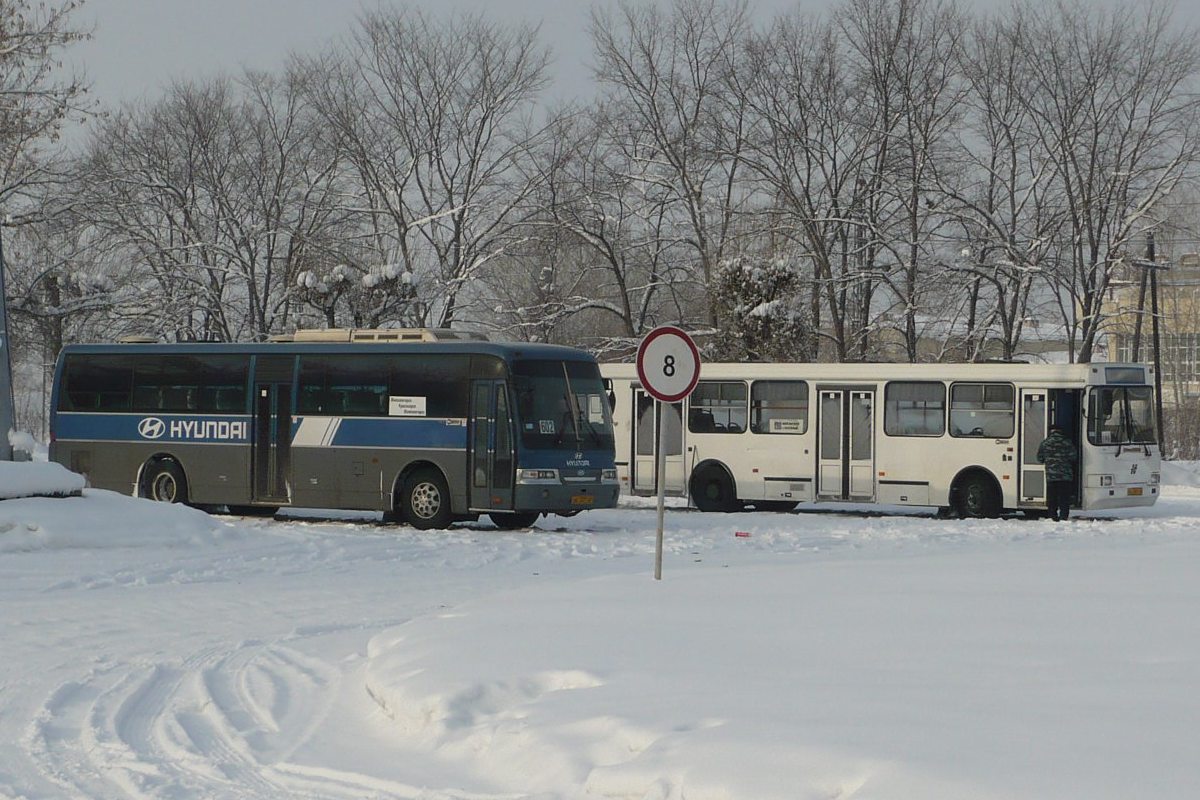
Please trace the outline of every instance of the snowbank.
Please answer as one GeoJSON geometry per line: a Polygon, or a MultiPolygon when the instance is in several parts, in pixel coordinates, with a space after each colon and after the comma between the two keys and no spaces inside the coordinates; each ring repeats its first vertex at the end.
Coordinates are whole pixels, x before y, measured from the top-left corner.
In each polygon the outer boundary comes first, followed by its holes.
{"type": "Polygon", "coordinates": [[[88,489],[81,496],[62,498],[27,497],[0,502],[0,553],[77,548],[91,549],[153,546],[162,547],[197,546],[243,536],[242,532],[201,511],[184,506],[163,504],[106,491],[88,489]]]}
{"type": "Polygon", "coordinates": [[[0,500],[33,496],[45,496],[62,497],[76,495],[84,488],[85,482],[83,477],[69,471],[59,463],[45,462],[22,462],[0,461],[0,500]]]}
{"type": "Polygon", "coordinates": [[[643,576],[616,576],[535,587],[410,623],[371,641],[366,689],[394,722],[398,744],[479,771],[521,797],[753,798],[760,800],[862,796],[901,798],[1131,797],[1147,774],[1169,795],[1186,796],[1193,788],[1191,737],[1200,702],[1192,690],[1200,649],[1189,613],[1200,601],[1193,563],[1200,546],[1177,542],[1106,550],[1078,542],[1050,542],[1020,551],[983,545],[965,553],[825,560],[783,555],[753,566],[676,568],[660,585],[643,576]]]}
{"type": "Polygon", "coordinates": [[[1167,485],[1200,487],[1200,462],[1190,461],[1163,461],[1161,470],[1162,482],[1167,485]]]}

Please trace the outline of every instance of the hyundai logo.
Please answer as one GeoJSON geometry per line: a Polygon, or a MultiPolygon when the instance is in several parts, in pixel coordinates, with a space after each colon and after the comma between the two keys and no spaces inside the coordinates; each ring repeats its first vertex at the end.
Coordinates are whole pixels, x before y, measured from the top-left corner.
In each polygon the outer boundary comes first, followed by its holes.
{"type": "Polygon", "coordinates": [[[149,417],[141,420],[138,426],[138,432],[140,436],[146,439],[157,439],[163,436],[165,429],[165,424],[161,419],[154,417],[149,417]]]}

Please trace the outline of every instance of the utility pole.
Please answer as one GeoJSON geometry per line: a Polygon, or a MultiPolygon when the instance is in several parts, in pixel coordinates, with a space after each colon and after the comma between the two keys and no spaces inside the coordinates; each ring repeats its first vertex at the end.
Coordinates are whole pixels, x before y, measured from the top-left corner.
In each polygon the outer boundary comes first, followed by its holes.
{"type": "Polygon", "coordinates": [[[8,433],[15,428],[15,415],[10,353],[6,306],[6,295],[4,275],[5,267],[3,252],[2,227],[0,227],[0,461],[13,461],[13,453],[8,433]]]}
{"type": "Polygon", "coordinates": [[[1147,253],[1149,262],[1152,323],[1153,360],[1155,373],[1155,410],[1157,425],[1157,435],[1160,455],[1163,451],[1164,441],[1164,429],[1162,391],[1162,379],[1158,293],[1158,282],[1157,275],[1159,267],[1156,262],[1154,235],[1152,231],[1147,234],[1147,253]]]}
{"type": "Polygon", "coordinates": [[[1157,263],[1155,241],[1153,231],[1148,231],[1146,241],[1146,260],[1132,262],[1143,269],[1140,287],[1138,308],[1131,360],[1138,361],[1145,296],[1148,278],[1151,307],[1151,342],[1155,384],[1155,408],[1158,445],[1161,453],[1164,445],[1164,430],[1162,388],[1161,345],[1159,311],[1158,270],[1170,268],[1168,263],[1157,263]]]}

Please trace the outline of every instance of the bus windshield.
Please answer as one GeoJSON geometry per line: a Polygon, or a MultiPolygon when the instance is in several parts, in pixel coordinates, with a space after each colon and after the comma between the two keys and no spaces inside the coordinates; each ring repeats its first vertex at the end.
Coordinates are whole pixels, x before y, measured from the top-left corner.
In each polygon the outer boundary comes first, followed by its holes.
{"type": "Polygon", "coordinates": [[[596,363],[578,361],[519,360],[513,363],[512,370],[519,418],[518,423],[522,442],[526,448],[545,450],[577,450],[614,447],[614,437],[607,397],[596,363]]]}
{"type": "Polygon", "coordinates": [[[1148,386],[1105,386],[1092,389],[1089,401],[1088,436],[1090,443],[1098,445],[1123,444],[1149,444],[1157,442],[1155,430],[1153,388],[1148,386]]]}

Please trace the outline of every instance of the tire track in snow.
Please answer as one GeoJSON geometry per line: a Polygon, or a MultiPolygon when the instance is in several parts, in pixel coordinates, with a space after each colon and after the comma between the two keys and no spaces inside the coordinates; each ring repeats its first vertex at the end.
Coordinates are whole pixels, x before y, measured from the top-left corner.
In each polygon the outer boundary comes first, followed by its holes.
{"type": "Polygon", "coordinates": [[[108,800],[189,797],[235,797],[250,800],[275,800],[281,797],[338,800],[367,797],[400,800],[504,800],[513,796],[434,791],[368,775],[290,763],[287,759],[314,735],[333,706],[342,676],[341,670],[280,643],[244,642],[233,650],[205,649],[177,664],[127,665],[94,670],[78,680],[60,685],[47,699],[24,739],[26,753],[41,774],[68,796],[108,800]]]}

